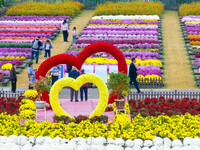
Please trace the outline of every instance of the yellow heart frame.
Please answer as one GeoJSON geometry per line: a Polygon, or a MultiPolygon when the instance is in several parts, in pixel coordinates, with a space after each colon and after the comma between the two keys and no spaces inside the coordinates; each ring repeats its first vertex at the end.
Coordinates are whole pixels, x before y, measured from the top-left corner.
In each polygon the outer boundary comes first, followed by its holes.
{"type": "Polygon", "coordinates": [[[64,87],[68,86],[78,91],[82,85],[89,82],[95,84],[99,90],[99,95],[100,95],[98,104],[97,105],[94,111],[90,114],[89,118],[91,118],[95,116],[101,116],[104,112],[107,106],[109,96],[108,89],[104,81],[100,77],[93,74],[86,74],[79,76],[76,80],[72,78],[63,78],[55,82],[50,91],[50,103],[52,107],[52,108],[57,116],[69,116],[70,118],[74,118],[63,110],[63,109],[60,105],[58,97],[59,97],[59,93],[64,87]]]}

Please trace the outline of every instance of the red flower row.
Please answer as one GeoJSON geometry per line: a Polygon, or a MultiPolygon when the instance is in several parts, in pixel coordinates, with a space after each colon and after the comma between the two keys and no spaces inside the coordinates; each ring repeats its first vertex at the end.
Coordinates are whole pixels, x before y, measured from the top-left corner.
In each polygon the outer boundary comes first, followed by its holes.
{"type": "Polygon", "coordinates": [[[148,116],[148,115],[152,116],[156,116],[163,113],[167,114],[168,116],[177,115],[181,115],[187,113],[194,115],[200,114],[200,102],[196,99],[194,98],[190,100],[189,98],[184,98],[181,100],[178,98],[174,99],[170,98],[166,100],[165,98],[161,96],[159,99],[155,98],[150,98],[148,97],[143,100],[145,101],[139,100],[135,100],[131,99],[129,102],[131,108],[130,109],[131,113],[134,114],[140,113],[144,116],[148,116]]]}
{"type": "Polygon", "coordinates": [[[200,41],[200,38],[191,38],[190,41],[200,41]]]}
{"type": "Polygon", "coordinates": [[[18,114],[19,112],[20,102],[23,98],[23,96],[21,96],[16,100],[15,98],[11,98],[1,97],[0,100],[0,113],[7,112],[7,113],[12,115],[14,114],[18,114]]]}
{"type": "Polygon", "coordinates": [[[35,33],[46,34],[51,33],[49,34],[54,34],[54,32],[52,31],[0,31],[0,33],[10,33],[8,34],[13,33],[25,33],[23,34],[30,33],[35,33]]]}

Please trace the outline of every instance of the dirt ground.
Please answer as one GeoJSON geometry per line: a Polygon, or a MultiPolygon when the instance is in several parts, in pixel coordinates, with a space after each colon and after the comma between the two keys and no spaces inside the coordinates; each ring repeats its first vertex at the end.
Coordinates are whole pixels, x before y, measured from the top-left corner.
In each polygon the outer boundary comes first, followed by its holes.
{"type": "Polygon", "coordinates": [[[185,46],[184,39],[182,35],[182,31],[180,25],[177,11],[165,11],[165,12],[162,19],[163,38],[164,44],[163,42],[165,56],[164,54],[164,63],[165,61],[164,72],[165,82],[167,86],[167,89],[195,89],[195,82],[193,79],[193,74],[190,63],[188,54],[185,46]]]}
{"type": "MultiPolygon", "coordinates": [[[[85,27],[86,26],[93,15],[94,14],[94,10],[83,10],[81,14],[74,18],[70,23],[70,29],[68,41],[70,42],[64,43],[63,39],[63,35],[61,34],[59,34],[57,38],[53,41],[54,48],[52,49],[51,53],[52,57],[54,55],[65,53],[65,51],[69,48],[72,43],[72,31],[73,27],[76,27],[77,29],[77,34],[79,34],[85,27]]],[[[28,80],[27,71],[25,68],[22,73],[18,75],[18,77],[17,88],[28,88],[28,80]]],[[[41,52],[43,53],[39,56],[39,60],[38,64],[35,64],[35,59],[34,61],[33,68],[39,68],[39,65],[45,60],[44,55],[44,51],[41,52]]]]}

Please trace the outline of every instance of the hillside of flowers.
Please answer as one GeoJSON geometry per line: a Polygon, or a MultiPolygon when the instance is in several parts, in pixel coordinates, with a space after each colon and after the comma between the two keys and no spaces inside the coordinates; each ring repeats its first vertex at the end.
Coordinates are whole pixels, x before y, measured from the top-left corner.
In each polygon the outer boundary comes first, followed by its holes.
{"type": "Polygon", "coordinates": [[[127,3],[121,2],[115,3],[109,2],[105,4],[100,4],[95,11],[95,15],[101,16],[102,15],[157,15],[161,17],[162,13],[164,9],[164,5],[163,5],[159,2],[143,2],[139,1],[141,2],[131,2],[127,3]]]}
{"type": "MultiPolygon", "coordinates": [[[[160,17],[156,15],[142,15],[136,16],[132,15],[132,16],[121,15],[119,16],[94,16],[90,21],[88,25],[80,34],[78,39],[69,49],[66,53],[68,54],[77,56],[87,45],[98,42],[102,41],[110,43],[119,48],[123,53],[126,59],[127,64],[130,65],[132,57],[136,57],[136,64],[140,70],[138,72],[140,81],[148,83],[153,79],[162,81],[162,43],[160,23],[160,17]]],[[[117,62],[111,55],[104,53],[99,53],[93,55],[85,61],[85,64],[88,64],[96,66],[100,64],[103,65],[103,64],[108,66],[108,73],[109,71],[109,66],[113,66],[113,65],[117,66],[117,62]]]]}
{"type": "MultiPolygon", "coordinates": [[[[199,13],[198,12],[195,8],[193,11],[194,12],[190,12],[191,14],[187,16],[183,16],[180,21],[181,21],[181,24],[186,44],[190,58],[195,77],[198,85],[199,86],[200,82],[199,84],[200,75],[199,71],[200,63],[200,15],[194,15],[199,13]],[[197,11],[194,11],[195,10],[197,11]]],[[[194,3],[198,6],[200,3],[194,3]]],[[[188,7],[189,7],[190,6],[188,3],[188,7]]],[[[187,11],[188,8],[187,9],[184,11],[187,11]]],[[[185,7],[185,4],[184,5],[185,7]]],[[[180,7],[181,9],[181,6],[180,7]]]]}
{"type": "Polygon", "coordinates": [[[82,9],[84,5],[78,2],[68,1],[66,2],[51,3],[39,2],[29,2],[18,4],[15,5],[8,9],[6,15],[11,16],[21,15],[28,16],[34,15],[41,16],[66,16],[75,17],[76,15],[81,13],[81,9],[82,9]]]}

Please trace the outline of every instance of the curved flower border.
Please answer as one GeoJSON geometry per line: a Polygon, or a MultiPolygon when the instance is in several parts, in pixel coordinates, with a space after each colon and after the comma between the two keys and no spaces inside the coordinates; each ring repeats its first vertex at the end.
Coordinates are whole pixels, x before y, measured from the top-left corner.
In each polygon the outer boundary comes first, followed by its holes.
{"type": "MultiPolygon", "coordinates": [[[[41,76],[45,77],[47,72],[54,66],[61,64],[68,64],[77,67],[78,69],[82,69],[81,68],[86,59],[92,55],[93,54],[100,52],[105,52],[111,54],[118,62],[118,68],[119,72],[122,72],[127,74],[127,64],[124,56],[122,52],[116,47],[112,44],[107,43],[103,42],[97,42],[99,43],[95,43],[88,46],[81,52],[79,54],[77,57],[71,55],[65,54],[61,54],[53,56],[45,60],[40,66],[36,74],[36,79],[39,79],[40,75],[41,76]]],[[[43,99],[48,103],[50,103],[49,98],[49,96],[47,92],[43,92],[42,95],[43,99]]]]}
{"type": "Polygon", "coordinates": [[[72,78],[63,78],[55,82],[55,83],[52,87],[50,93],[50,103],[52,107],[52,108],[57,116],[70,116],[68,117],[73,118],[72,116],[65,112],[61,106],[60,105],[58,97],[59,97],[59,93],[64,87],[68,86],[78,91],[80,87],[84,84],[89,82],[95,84],[99,90],[99,96],[100,94],[99,102],[96,107],[94,111],[90,114],[89,118],[91,118],[97,116],[101,116],[104,112],[106,108],[107,107],[109,94],[108,93],[108,89],[106,85],[102,79],[100,77],[93,74],[85,74],[80,76],[76,79],[76,80],[72,78]]]}

